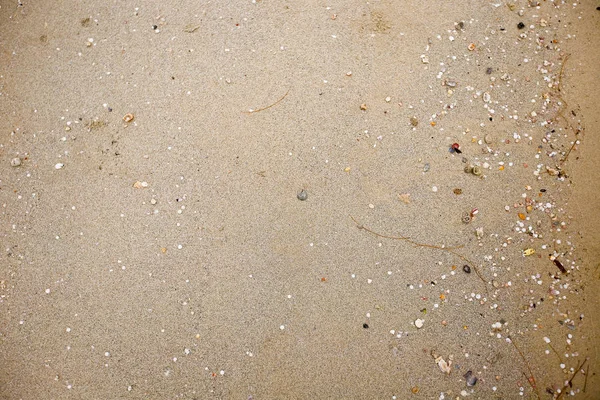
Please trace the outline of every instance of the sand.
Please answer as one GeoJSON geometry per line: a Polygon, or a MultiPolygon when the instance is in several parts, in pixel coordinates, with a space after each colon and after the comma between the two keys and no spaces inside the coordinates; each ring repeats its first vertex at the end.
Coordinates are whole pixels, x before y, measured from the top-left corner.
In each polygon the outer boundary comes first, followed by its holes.
{"type": "Polygon", "coordinates": [[[591,2],[445,2],[439,1],[307,2],[100,2],[0,2],[0,227],[0,397],[4,399],[476,399],[595,398],[600,391],[598,353],[598,263],[600,252],[597,94],[600,58],[597,42],[600,13],[591,2]]]}

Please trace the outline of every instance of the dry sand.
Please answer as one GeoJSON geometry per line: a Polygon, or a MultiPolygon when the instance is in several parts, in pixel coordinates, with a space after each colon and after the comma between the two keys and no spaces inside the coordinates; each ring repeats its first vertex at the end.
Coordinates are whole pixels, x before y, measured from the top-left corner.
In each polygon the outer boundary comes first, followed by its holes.
{"type": "Polygon", "coordinates": [[[598,289],[600,245],[598,179],[599,12],[595,2],[476,1],[272,2],[119,1],[41,2],[2,0],[0,11],[0,243],[0,398],[9,399],[504,399],[599,398],[598,289]],[[479,379],[473,387],[466,384],[466,371],[479,379]],[[470,165],[480,168],[482,176],[463,172],[470,165]],[[296,196],[303,188],[309,197],[301,202],[296,196]],[[458,142],[460,154],[449,149],[458,142]]]}

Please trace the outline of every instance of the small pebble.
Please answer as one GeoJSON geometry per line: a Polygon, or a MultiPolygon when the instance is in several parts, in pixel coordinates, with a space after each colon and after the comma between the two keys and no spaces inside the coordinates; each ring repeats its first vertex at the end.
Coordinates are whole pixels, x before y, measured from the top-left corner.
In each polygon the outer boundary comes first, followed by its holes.
{"type": "Polygon", "coordinates": [[[486,74],[488,74],[488,75],[492,74],[493,70],[493,68],[489,67],[486,69],[486,74]]]}
{"type": "Polygon", "coordinates": [[[60,163],[56,163],[54,167],[58,170],[58,169],[62,169],[64,166],[64,164],[60,163]]]}
{"type": "Polygon", "coordinates": [[[424,320],[420,319],[416,319],[414,323],[415,325],[418,329],[422,328],[424,324],[424,320]]]}
{"type": "Polygon", "coordinates": [[[468,224],[471,222],[472,218],[470,214],[470,213],[466,212],[468,213],[463,214],[462,218],[461,219],[463,223],[468,224]]]}
{"type": "Polygon", "coordinates": [[[491,135],[490,134],[486,134],[484,137],[484,140],[486,144],[491,144],[493,141],[493,139],[491,135]]]}
{"type": "Polygon", "coordinates": [[[366,323],[364,323],[363,326],[364,329],[368,329],[369,327],[370,326],[366,323]]]}
{"type": "Polygon", "coordinates": [[[13,167],[17,167],[21,165],[21,159],[18,157],[11,159],[11,166],[13,167]]]}
{"type": "Polygon", "coordinates": [[[523,22],[519,22],[517,25],[518,30],[519,29],[521,29],[525,28],[525,24],[523,22]]]}
{"type": "Polygon", "coordinates": [[[425,163],[423,168],[423,172],[428,172],[430,169],[430,165],[429,163],[425,163]]]}
{"type": "Polygon", "coordinates": [[[308,196],[308,194],[306,190],[302,189],[297,195],[298,200],[303,201],[307,200],[308,196]]]}
{"type": "Polygon", "coordinates": [[[477,384],[478,378],[474,375],[473,375],[472,371],[469,370],[464,376],[465,377],[467,386],[475,386],[476,382],[477,384]]]}
{"type": "Polygon", "coordinates": [[[418,125],[419,121],[418,120],[415,116],[414,116],[410,118],[410,122],[413,127],[419,126],[418,125]]]}
{"type": "Polygon", "coordinates": [[[471,269],[469,265],[464,265],[463,267],[463,271],[468,274],[471,273],[471,269]]]}

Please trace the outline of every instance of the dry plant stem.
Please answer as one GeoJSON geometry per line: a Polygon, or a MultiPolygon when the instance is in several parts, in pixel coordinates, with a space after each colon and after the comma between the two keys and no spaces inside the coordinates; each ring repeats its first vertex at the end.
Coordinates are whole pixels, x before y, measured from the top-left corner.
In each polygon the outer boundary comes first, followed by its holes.
{"type": "MultiPolygon", "coordinates": [[[[567,161],[568,157],[573,149],[574,149],[576,145],[577,145],[579,140],[577,139],[576,139],[570,148],[567,152],[563,159],[561,160],[561,164],[565,163],[567,161]]],[[[580,132],[578,131],[577,130],[576,135],[580,132]]]]}
{"type": "Polygon", "coordinates": [[[417,242],[412,240],[408,237],[402,236],[391,236],[378,233],[367,227],[359,223],[354,217],[350,216],[350,217],[359,229],[364,230],[378,237],[394,240],[402,240],[407,242],[415,246],[440,250],[448,252],[453,255],[467,262],[472,265],[477,275],[486,285],[486,292],[487,290],[487,281],[483,277],[473,262],[466,257],[459,253],[454,250],[464,247],[463,246],[447,247],[440,246],[417,242]]]}
{"type": "Polygon", "coordinates": [[[557,97],[561,102],[562,104],[559,109],[557,113],[557,117],[560,117],[564,119],[568,127],[570,127],[568,120],[564,117],[563,113],[566,108],[568,108],[568,103],[563,99],[561,94],[562,90],[562,84],[565,65],[571,55],[566,55],[563,60],[559,74],[557,88],[558,93],[557,97]]]}
{"type": "Polygon", "coordinates": [[[513,339],[509,337],[511,343],[517,351],[523,361],[529,372],[530,377],[531,378],[527,377],[527,380],[534,391],[538,399],[541,399],[535,378],[532,371],[530,366],[520,349],[517,347],[513,339]]]}
{"type": "Polygon", "coordinates": [[[551,349],[557,356],[560,362],[563,363],[563,361],[560,355],[557,351],[552,345],[548,343],[548,344],[551,349]]]}
{"type": "Polygon", "coordinates": [[[285,97],[289,94],[289,88],[288,90],[282,97],[272,104],[265,107],[254,110],[246,111],[243,112],[246,114],[251,114],[262,111],[266,110],[276,105],[286,98],[285,97]]]}
{"type": "Polygon", "coordinates": [[[589,360],[586,358],[576,369],[573,373],[571,377],[563,387],[560,394],[556,397],[556,400],[559,400],[568,388],[572,386],[572,382],[573,380],[583,367],[586,363],[589,360]]]}

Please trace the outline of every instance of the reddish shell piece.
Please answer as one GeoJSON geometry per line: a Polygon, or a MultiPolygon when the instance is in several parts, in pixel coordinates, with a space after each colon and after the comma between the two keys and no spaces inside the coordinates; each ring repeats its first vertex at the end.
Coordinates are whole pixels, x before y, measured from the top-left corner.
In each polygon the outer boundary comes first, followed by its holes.
{"type": "Polygon", "coordinates": [[[455,143],[451,145],[452,149],[456,150],[459,149],[460,145],[457,143],[455,143]]]}

